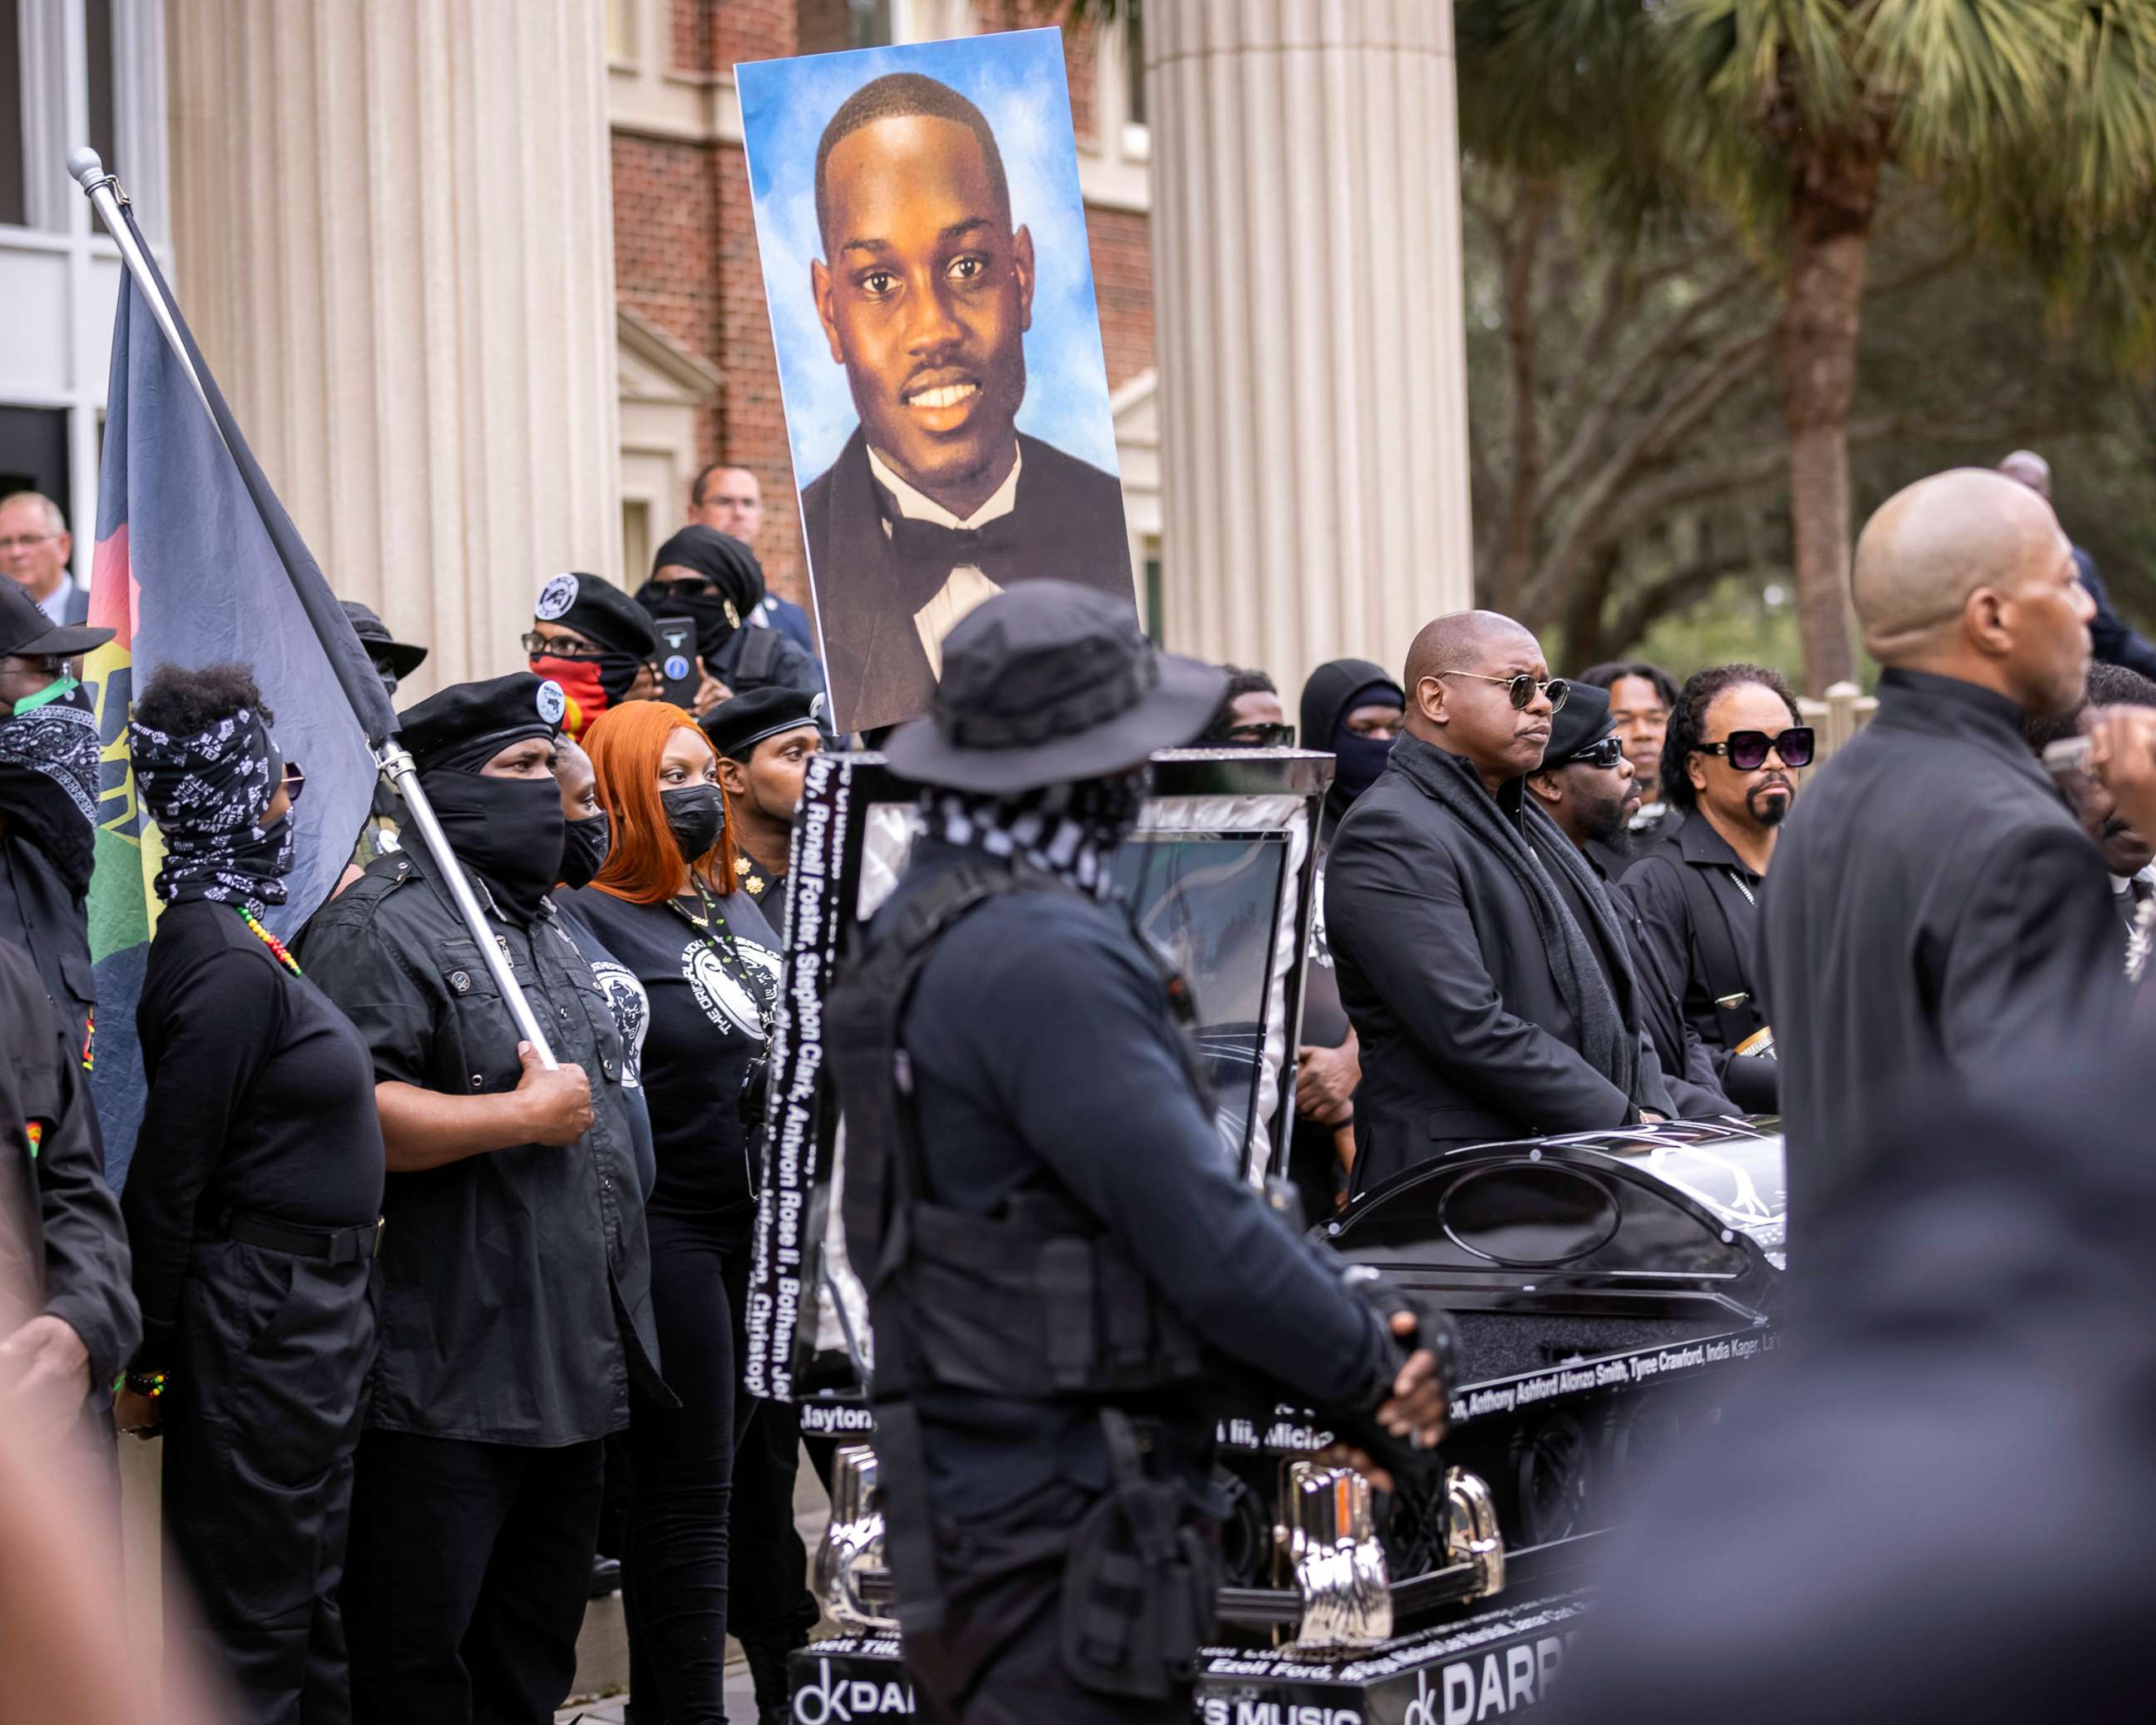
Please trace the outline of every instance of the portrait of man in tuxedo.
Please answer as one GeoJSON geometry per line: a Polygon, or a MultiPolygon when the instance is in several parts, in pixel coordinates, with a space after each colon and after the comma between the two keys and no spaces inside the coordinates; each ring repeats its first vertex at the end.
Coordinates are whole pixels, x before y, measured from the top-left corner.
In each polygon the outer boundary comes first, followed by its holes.
{"type": "Polygon", "coordinates": [[[905,71],[875,78],[844,100],[820,135],[814,168],[815,214],[822,251],[808,274],[831,362],[844,367],[859,421],[834,462],[803,489],[802,511],[835,719],[845,730],[878,727],[927,711],[940,675],[942,640],[963,616],[1014,581],[1054,576],[1130,599],[1132,586],[1121,490],[1116,476],[1016,428],[1028,386],[1024,336],[1032,323],[1036,276],[1034,236],[1014,218],[1003,157],[981,109],[947,84],[905,71]]]}

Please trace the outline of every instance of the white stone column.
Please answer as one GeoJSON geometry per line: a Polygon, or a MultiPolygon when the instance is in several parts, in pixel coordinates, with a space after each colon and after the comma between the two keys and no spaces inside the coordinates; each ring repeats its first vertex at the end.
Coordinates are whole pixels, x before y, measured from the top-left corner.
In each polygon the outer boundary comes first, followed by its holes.
{"type": "Polygon", "coordinates": [[[398,635],[433,649],[410,692],[516,668],[538,585],[567,567],[620,577],[614,296],[603,0],[168,0],[173,246],[182,304],[248,438],[338,593],[375,606],[398,635]]]}
{"type": "Polygon", "coordinates": [[[1144,17],[1152,153],[1155,318],[1161,379],[1165,637],[1171,648],[1270,670],[1291,712],[1308,670],[1332,657],[1358,656],[1398,666],[1415,630],[1432,616],[1471,603],[1471,554],[1452,0],[1155,0],[1144,17]]]}

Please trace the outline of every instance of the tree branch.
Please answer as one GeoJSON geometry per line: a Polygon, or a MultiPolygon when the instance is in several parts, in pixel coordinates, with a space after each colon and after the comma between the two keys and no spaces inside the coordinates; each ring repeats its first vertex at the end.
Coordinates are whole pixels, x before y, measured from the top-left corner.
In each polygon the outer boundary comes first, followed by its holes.
{"type": "MultiPolygon", "coordinates": [[[[1544,495],[1561,499],[1570,492],[1593,460],[1620,408],[1641,393],[1645,382],[1683,351],[1698,336],[1702,324],[1757,275],[1748,260],[1726,272],[1666,320],[1630,362],[1614,371],[1580,419],[1566,448],[1548,470],[1544,495]]],[[[1597,357],[1590,352],[1584,357],[1591,362],[1597,357]]]]}

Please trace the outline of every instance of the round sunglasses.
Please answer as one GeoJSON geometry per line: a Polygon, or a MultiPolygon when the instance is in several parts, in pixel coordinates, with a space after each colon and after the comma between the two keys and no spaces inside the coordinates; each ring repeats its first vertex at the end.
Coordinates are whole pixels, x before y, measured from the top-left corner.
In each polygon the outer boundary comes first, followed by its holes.
{"type": "Polygon", "coordinates": [[[1538,691],[1546,696],[1550,702],[1553,714],[1563,708],[1569,695],[1568,684],[1563,679],[1537,680],[1532,673],[1522,672],[1509,678],[1462,670],[1435,674],[1440,679],[1448,676],[1463,676],[1497,684],[1507,687],[1511,706],[1517,711],[1525,711],[1538,691]]]}
{"type": "Polygon", "coordinates": [[[1771,750],[1786,768],[1800,768],[1810,765],[1815,756],[1815,739],[1814,726],[1791,726],[1774,736],[1758,730],[1733,730],[1722,742],[1697,744],[1694,752],[1725,757],[1734,771],[1752,772],[1763,766],[1771,750]]]}

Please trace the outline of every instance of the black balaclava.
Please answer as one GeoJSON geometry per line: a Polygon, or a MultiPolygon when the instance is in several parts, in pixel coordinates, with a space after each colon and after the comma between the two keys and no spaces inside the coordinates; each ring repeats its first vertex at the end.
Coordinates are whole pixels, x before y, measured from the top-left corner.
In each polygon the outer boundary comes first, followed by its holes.
{"type": "MultiPolygon", "coordinates": [[[[475,767],[433,767],[421,773],[419,782],[456,856],[485,881],[500,906],[527,924],[537,913],[542,900],[559,878],[566,855],[565,820],[557,783],[551,775],[536,778],[489,777],[475,767]]],[[[489,751],[478,765],[507,745],[502,742],[489,751]]]]}
{"type": "Polygon", "coordinates": [[[88,691],[72,678],[62,678],[0,719],[0,814],[24,839],[50,859],[76,901],[87,892],[95,857],[95,822],[100,789],[100,736],[88,691]]]}
{"type": "Polygon", "coordinates": [[[603,812],[580,819],[565,820],[563,849],[560,875],[561,883],[571,889],[587,886],[602,866],[609,847],[610,834],[607,816],[603,812]]]}
{"type": "Polygon", "coordinates": [[[978,849],[1000,859],[1017,858],[1093,896],[1106,897],[1111,884],[1111,858],[1134,829],[1152,784],[1148,766],[1111,778],[1063,783],[1007,795],[932,788],[923,792],[920,805],[930,834],[949,844],[978,849]]]}
{"type": "Polygon", "coordinates": [[[747,544],[701,524],[684,527],[663,543],[653,557],[653,569],[675,566],[708,578],[718,589],[715,595],[690,597],[653,593],[649,584],[635,596],[652,616],[685,616],[696,624],[699,655],[706,655],[725,642],[747,619],[766,594],[762,569],[747,544]]]}
{"type": "Polygon", "coordinates": [[[295,842],[290,811],[264,825],[263,817],[283,774],[284,762],[259,711],[249,706],[228,715],[204,732],[177,737],[135,721],[129,725],[131,753],[142,804],[157,824],[167,853],[154,888],[167,903],[202,899],[243,907],[258,918],[287,898],[284,878],[292,865],[295,842]]]}
{"type": "MultiPolygon", "coordinates": [[[[556,725],[546,716],[535,715],[516,722],[433,746],[420,765],[419,781],[457,857],[485,881],[501,908],[528,924],[537,913],[541,901],[556,882],[565,853],[565,819],[555,778],[511,778],[487,777],[481,769],[504,749],[528,737],[554,736],[556,725]]],[[[555,701],[552,712],[558,717],[562,703],[555,701]]]]}
{"type": "Polygon", "coordinates": [[[1405,707],[1399,684],[1378,665],[1363,660],[1338,660],[1319,666],[1306,680],[1301,701],[1299,737],[1306,748],[1332,751],[1336,757],[1335,778],[1326,801],[1325,823],[1328,831],[1383,771],[1391,752],[1391,742],[1369,739],[1344,730],[1346,716],[1360,706],[1374,704],[1380,697],[1405,707]]]}

